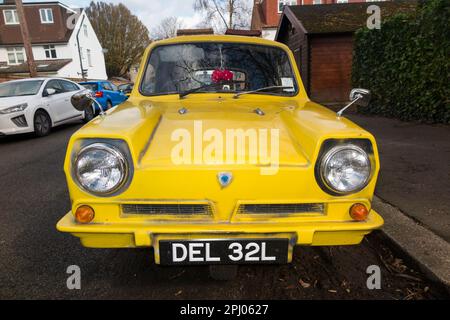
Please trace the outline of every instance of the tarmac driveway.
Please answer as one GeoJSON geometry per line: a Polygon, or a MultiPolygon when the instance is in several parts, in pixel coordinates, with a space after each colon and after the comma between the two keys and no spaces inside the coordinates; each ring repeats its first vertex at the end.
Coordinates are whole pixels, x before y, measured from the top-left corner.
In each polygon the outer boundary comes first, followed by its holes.
{"type": "Polygon", "coordinates": [[[381,162],[381,171],[376,191],[377,196],[400,210],[450,243],[450,126],[412,123],[379,117],[350,114],[348,118],[372,133],[377,140],[381,162]]]}

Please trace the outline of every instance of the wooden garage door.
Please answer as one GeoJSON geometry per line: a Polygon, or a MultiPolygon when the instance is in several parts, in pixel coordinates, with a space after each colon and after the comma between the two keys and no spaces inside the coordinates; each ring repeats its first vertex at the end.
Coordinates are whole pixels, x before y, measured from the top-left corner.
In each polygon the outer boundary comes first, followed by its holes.
{"type": "Polygon", "coordinates": [[[310,94],[312,100],[320,102],[343,102],[348,100],[348,95],[351,87],[352,52],[353,44],[352,35],[332,35],[330,36],[310,37],[310,46],[311,50],[310,57],[310,94]]]}

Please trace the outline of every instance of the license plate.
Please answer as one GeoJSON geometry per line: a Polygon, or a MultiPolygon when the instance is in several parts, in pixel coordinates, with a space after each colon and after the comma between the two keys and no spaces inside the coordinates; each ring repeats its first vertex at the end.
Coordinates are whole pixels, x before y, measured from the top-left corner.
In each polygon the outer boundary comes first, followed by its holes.
{"type": "Polygon", "coordinates": [[[275,239],[248,239],[226,240],[183,240],[179,241],[171,240],[160,240],[159,245],[160,263],[163,265],[181,265],[204,264],[282,264],[287,263],[289,251],[289,239],[275,239]]]}

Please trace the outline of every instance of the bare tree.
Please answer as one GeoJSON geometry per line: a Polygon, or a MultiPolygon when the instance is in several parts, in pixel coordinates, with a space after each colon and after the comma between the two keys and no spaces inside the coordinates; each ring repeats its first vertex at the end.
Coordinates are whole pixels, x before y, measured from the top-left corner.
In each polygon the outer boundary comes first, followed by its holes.
{"type": "Polygon", "coordinates": [[[194,10],[198,12],[202,12],[205,16],[204,22],[202,24],[203,26],[208,25],[214,28],[216,32],[221,33],[225,32],[228,29],[249,29],[252,11],[251,2],[248,0],[194,0],[194,10]]]}
{"type": "Polygon", "coordinates": [[[176,17],[167,17],[161,21],[159,25],[152,29],[151,34],[151,35],[154,40],[158,40],[163,39],[174,37],[177,35],[177,30],[180,29],[184,28],[184,24],[182,20],[176,17]]]}
{"type": "Polygon", "coordinates": [[[105,59],[107,72],[110,77],[115,76],[122,76],[126,75],[131,66],[139,62],[142,55],[146,47],[150,42],[149,32],[146,26],[134,15],[130,11],[127,7],[122,4],[115,5],[103,2],[91,2],[86,12],[103,48],[106,49],[105,59]]]}

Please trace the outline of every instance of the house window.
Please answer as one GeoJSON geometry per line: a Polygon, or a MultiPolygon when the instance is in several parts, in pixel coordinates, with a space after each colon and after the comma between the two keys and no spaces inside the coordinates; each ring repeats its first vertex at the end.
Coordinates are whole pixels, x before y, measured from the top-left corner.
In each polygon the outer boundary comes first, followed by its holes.
{"type": "MultiPolygon", "coordinates": [[[[348,3],[348,0],[337,0],[337,3],[348,3]]],[[[375,0],[377,1],[379,0],[375,0]]]]}
{"type": "Polygon", "coordinates": [[[44,47],[45,55],[47,59],[56,59],[57,57],[56,49],[54,45],[45,45],[44,47]]]}
{"type": "Polygon", "coordinates": [[[282,12],[285,5],[295,5],[297,4],[297,0],[278,0],[278,13],[280,13],[282,12]]]}
{"type": "Polygon", "coordinates": [[[19,24],[19,20],[18,18],[17,11],[12,9],[8,10],[3,10],[4,20],[5,20],[5,24],[19,24]]]}
{"type": "Polygon", "coordinates": [[[314,5],[318,4],[322,4],[322,0],[313,0],[313,4],[316,4],[314,5]]]}
{"type": "Polygon", "coordinates": [[[91,68],[92,67],[92,63],[91,50],[89,49],[86,50],[87,56],[88,64],[91,68]]]}
{"type": "Polygon", "coordinates": [[[84,33],[85,37],[88,37],[88,26],[87,25],[83,25],[84,33]]]}
{"type": "Polygon", "coordinates": [[[41,23],[45,24],[48,23],[52,23],[54,22],[52,10],[53,9],[49,9],[45,8],[46,9],[40,9],[40,13],[41,23]]]}
{"type": "Polygon", "coordinates": [[[13,65],[15,65],[20,64],[25,62],[25,56],[24,49],[21,47],[13,47],[11,48],[7,48],[8,64],[13,65]]]}

